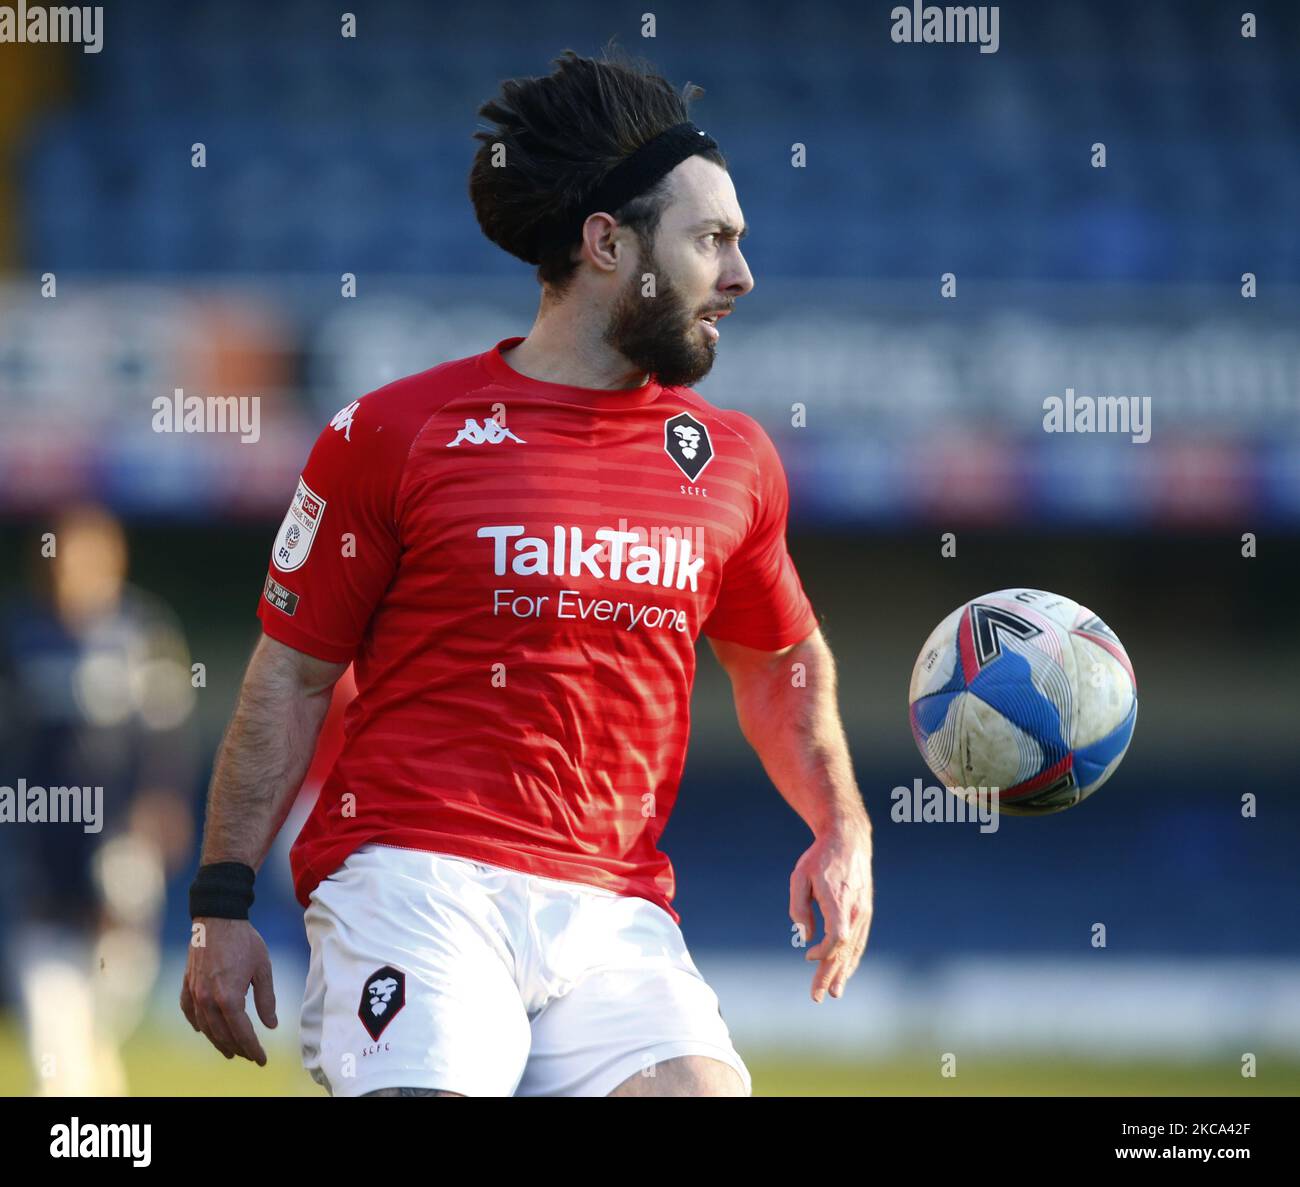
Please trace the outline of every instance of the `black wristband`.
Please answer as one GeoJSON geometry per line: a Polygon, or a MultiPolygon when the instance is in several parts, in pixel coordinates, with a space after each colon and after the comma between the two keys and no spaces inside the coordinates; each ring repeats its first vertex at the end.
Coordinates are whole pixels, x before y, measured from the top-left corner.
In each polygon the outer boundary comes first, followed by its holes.
{"type": "Polygon", "coordinates": [[[254,900],[255,871],[244,863],[229,861],[212,863],[201,866],[189,892],[190,918],[205,917],[236,919],[248,919],[250,908],[254,900]]]}

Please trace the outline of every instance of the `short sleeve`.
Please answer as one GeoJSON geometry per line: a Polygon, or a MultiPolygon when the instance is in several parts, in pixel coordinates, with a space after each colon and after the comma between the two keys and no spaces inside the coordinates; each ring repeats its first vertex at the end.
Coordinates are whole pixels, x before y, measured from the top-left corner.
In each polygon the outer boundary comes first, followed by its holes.
{"type": "Polygon", "coordinates": [[[350,662],[366,632],[374,610],[396,574],[400,547],[394,509],[406,452],[394,450],[400,434],[384,433],[373,408],[367,409],[374,394],[339,412],[317,438],[275,540],[258,611],[265,633],[290,647],[329,662],[350,662]]]}
{"type": "Polygon", "coordinates": [[[787,549],[786,537],[789,497],[786,477],[778,454],[766,432],[751,418],[732,413],[736,427],[742,431],[752,447],[756,466],[755,482],[758,505],[753,523],[741,544],[725,563],[718,598],[701,631],[705,636],[762,650],[778,650],[804,639],[819,623],[787,549]]]}

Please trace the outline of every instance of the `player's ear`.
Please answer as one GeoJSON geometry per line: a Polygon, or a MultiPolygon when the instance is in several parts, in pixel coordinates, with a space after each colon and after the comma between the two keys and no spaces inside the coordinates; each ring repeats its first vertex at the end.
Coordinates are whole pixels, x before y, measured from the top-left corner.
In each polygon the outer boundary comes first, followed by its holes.
{"type": "Polygon", "coordinates": [[[583,226],[581,239],[577,247],[577,260],[586,259],[603,272],[612,273],[617,271],[620,256],[634,248],[636,237],[622,227],[607,213],[599,212],[588,216],[583,226]]]}

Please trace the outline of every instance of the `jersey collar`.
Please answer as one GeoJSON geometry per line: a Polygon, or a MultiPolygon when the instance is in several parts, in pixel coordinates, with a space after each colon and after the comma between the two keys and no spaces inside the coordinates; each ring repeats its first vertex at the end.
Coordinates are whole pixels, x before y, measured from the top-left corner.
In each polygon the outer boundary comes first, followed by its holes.
{"type": "Polygon", "coordinates": [[[514,336],[503,340],[480,357],[486,369],[493,380],[530,395],[563,403],[576,404],[592,408],[613,409],[644,406],[655,401],[662,392],[662,387],[652,378],[640,387],[632,389],[597,389],[547,382],[523,375],[512,367],[502,355],[524,340],[524,336],[514,336]]]}

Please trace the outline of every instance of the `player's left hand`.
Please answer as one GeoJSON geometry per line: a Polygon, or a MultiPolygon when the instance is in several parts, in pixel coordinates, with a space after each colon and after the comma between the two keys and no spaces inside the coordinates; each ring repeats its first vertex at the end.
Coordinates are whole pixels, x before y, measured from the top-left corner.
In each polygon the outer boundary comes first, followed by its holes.
{"type": "Polygon", "coordinates": [[[800,858],[790,878],[790,913],[792,921],[801,928],[805,941],[812,939],[816,927],[812,905],[814,898],[825,922],[825,934],[820,942],[806,951],[806,960],[821,962],[813,979],[811,995],[814,1002],[821,1003],[828,988],[833,998],[842,996],[847,981],[856,969],[866,945],[873,912],[873,888],[871,868],[871,839],[869,826],[855,824],[824,832],[800,858]]]}

